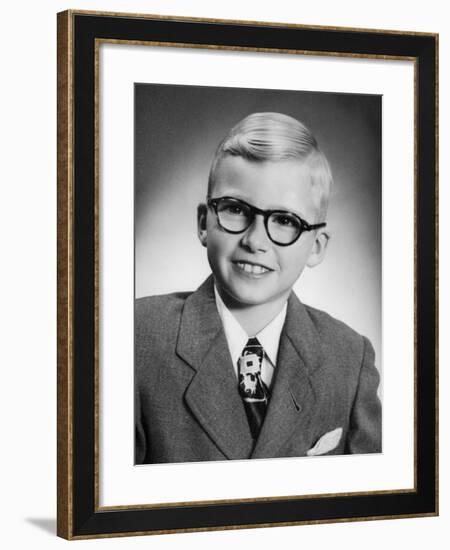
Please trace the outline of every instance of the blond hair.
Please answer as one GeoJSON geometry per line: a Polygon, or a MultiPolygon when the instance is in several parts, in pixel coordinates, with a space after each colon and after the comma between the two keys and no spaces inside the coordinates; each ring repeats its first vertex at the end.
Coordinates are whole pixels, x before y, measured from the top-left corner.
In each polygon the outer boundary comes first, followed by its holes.
{"type": "Polygon", "coordinates": [[[208,183],[208,196],[211,196],[217,169],[220,160],[228,155],[237,156],[253,161],[279,161],[297,159],[303,163],[309,168],[313,193],[318,212],[318,217],[325,218],[332,182],[332,175],[327,159],[319,147],[315,138],[308,128],[293,117],[284,114],[272,112],[250,114],[233,127],[218,146],[211,166],[208,183]]]}

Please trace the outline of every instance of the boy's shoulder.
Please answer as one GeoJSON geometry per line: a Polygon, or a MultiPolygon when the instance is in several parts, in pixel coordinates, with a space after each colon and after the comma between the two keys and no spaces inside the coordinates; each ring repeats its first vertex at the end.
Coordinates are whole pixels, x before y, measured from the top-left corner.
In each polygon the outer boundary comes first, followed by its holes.
{"type": "Polygon", "coordinates": [[[336,318],[324,311],[308,305],[303,304],[309,317],[317,332],[322,345],[331,353],[336,353],[343,356],[355,355],[360,356],[364,351],[366,345],[370,345],[366,337],[365,337],[344,322],[336,318]]]}
{"type": "Polygon", "coordinates": [[[149,296],[135,299],[135,340],[136,364],[139,373],[141,368],[148,374],[147,366],[149,362],[157,360],[162,364],[165,353],[172,353],[177,341],[179,325],[184,305],[191,292],[178,292],[169,294],[149,296]]]}
{"type": "Polygon", "coordinates": [[[191,302],[193,309],[197,312],[198,307],[207,302],[214,301],[214,286],[212,276],[209,276],[196,290],[188,291],[179,291],[165,294],[153,295],[135,299],[135,319],[137,324],[147,324],[154,322],[158,324],[172,324],[181,317],[184,308],[187,302],[191,302]]]}
{"type": "Polygon", "coordinates": [[[194,291],[186,291],[184,292],[176,292],[158,295],[154,295],[142,297],[135,300],[135,306],[138,311],[143,311],[148,309],[172,307],[182,306],[185,301],[194,291]]]}
{"type": "Polygon", "coordinates": [[[338,335],[345,335],[351,338],[355,337],[360,338],[361,336],[359,333],[344,322],[338,319],[327,312],[306,304],[304,306],[315,327],[321,332],[334,332],[338,335]]]}
{"type": "Polygon", "coordinates": [[[186,300],[193,292],[175,292],[167,294],[148,296],[136,299],[135,302],[135,315],[137,323],[144,320],[147,322],[152,319],[158,320],[158,322],[162,322],[166,319],[172,319],[180,315],[184,306],[186,300]]]}

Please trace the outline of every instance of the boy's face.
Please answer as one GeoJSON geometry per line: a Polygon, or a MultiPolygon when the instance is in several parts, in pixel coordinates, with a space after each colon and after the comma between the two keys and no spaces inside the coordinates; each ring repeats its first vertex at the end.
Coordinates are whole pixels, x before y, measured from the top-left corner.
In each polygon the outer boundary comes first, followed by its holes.
{"type": "MultiPolygon", "coordinates": [[[[266,232],[263,217],[258,214],[247,230],[239,234],[228,233],[219,226],[215,212],[204,205],[199,208],[199,239],[207,249],[208,259],[220,294],[228,306],[241,307],[285,300],[306,265],[315,266],[323,259],[328,237],[324,229],[303,232],[296,242],[288,246],[280,246],[272,242],[266,232]]],[[[313,201],[308,167],[297,160],[289,160],[278,162],[262,161],[250,161],[241,157],[225,156],[217,167],[211,198],[234,197],[263,210],[285,210],[295,213],[310,224],[323,221],[316,219],[317,207],[313,201]]]]}

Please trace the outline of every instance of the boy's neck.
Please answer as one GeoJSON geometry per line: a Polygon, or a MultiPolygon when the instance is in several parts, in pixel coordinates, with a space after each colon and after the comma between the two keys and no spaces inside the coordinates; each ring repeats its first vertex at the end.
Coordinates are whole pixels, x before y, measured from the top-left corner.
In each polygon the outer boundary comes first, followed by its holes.
{"type": "Polygon", "coordinates": [[[268,325],[282,310],[287,300],[287,296],[283,296],[278,300],[271,301],[263,304],[249,305],[237,303],[226,296],[219,292],[221,297],[225,305],[233,315],[245,331],[249,337],[253,337],[268,325]]]}

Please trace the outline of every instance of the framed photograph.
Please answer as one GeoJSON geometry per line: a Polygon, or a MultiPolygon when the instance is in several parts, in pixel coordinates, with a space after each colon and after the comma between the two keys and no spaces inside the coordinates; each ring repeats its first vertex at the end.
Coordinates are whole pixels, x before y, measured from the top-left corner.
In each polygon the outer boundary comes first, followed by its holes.
{"type": "Polygon", "coordinates": [[[437,123],[438,41],[437,34],[74,11],[58,13],[58,536],[71,539],[261,527],[438,515],[437,371],[437,123]]]}

